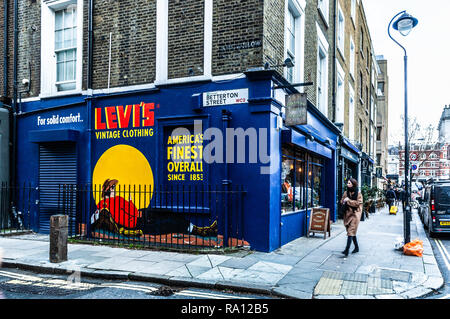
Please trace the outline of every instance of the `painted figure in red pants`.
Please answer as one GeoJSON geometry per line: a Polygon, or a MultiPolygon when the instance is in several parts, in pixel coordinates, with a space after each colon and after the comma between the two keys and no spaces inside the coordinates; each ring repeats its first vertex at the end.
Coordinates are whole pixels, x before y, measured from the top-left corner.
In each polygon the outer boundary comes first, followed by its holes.
{"type": "Polygon", "coordinates": [[[134,235],[142,235],[142,230],[130,230],[135,228],[138,220],[141,216],[141,212],[139,211],[131,200],[127,200],[122,197],[116,195],[115,190],[118,180],[114,179],[107,179],[104,183],[102,189],[102,200],[98,203],[96,212],[94,214],[91,218],[91,222],[95,228],[104,228],[113,232],[134,235]]]}
{"type": "Polygon", "coordinates": [[[217,236],[217,220],[211,226],[201,227],[192,224],[178,213],[165,212],[161,214],[154,213],[146,214],[144,219],[141,212],[134,204],[131,200],[128,201],[120,196],[116,196],[115,189],[118,181],[114,179],[107,179],[104,183],[102,189],[102,200],[98,203],[96,212],[91,216],[91,224],[94,229],[104,229],[116,233],[132,236],[140,236],[144,233],[149,234],[174,233],[181,233],[185,232],[204,237],[213,236],[217,236]]]}

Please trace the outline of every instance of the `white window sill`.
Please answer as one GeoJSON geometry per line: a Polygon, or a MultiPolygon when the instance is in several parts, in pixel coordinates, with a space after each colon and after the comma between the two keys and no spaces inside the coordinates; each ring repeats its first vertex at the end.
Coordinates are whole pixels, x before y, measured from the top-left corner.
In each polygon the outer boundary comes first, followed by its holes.
{"type": "Polygon", "coordinates": [[[44,99],[54,97],[58,97],[76,95],[80,95],[82,94],[82,90],[71,90],[69,91],[63,91],[51,93],[41,93],[39,96],[40,99],[44,99]]]}

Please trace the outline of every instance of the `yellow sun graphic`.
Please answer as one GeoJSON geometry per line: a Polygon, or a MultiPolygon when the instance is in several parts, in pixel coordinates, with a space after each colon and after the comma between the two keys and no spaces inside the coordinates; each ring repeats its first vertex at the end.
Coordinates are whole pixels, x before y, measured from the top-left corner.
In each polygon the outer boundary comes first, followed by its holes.
{"type": "Polygon", "coordinates": [[[120,196],[127,200],[131,199],[138,209],[142,209],[148,207],[151,199],[154,185],[154,179],[152,169],[145,156],[138,150],[132,146],[120,144],[110,148],[104,152],[96,164],[94,169],[92,178],[94,199],[97,205],[101,200],[101,191],[103,183],[108,179],[112,180],[114,179],[118,180],[116,187],[116,196],[120,196]]]}

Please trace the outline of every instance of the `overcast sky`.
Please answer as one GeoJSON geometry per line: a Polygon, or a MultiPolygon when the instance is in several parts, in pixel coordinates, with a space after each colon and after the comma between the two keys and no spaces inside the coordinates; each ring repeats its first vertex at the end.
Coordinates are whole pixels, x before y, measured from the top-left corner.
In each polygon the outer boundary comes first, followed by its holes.
{"type": "Polygon", "coordinates": [[[407,37],[403,37],[395,30],[391,28],[391,35],[406,48],[408,57],[408,108],[409,118],[416,116],[421,125],[426,126],[431,124],[437,127],[444,106],[450,104],[450,0],[362,0],[365,11],[371,37],[376,55],[383,55],[388,61],[389,91],[389,144],[397,143],[404,138],[400,135],[403,130],[403,124],[400,118],[404,113],[404,85],[403,50],[389,38],[387,31],[390,20],[399,12],[405,10],[420,21],[407,37]]]}

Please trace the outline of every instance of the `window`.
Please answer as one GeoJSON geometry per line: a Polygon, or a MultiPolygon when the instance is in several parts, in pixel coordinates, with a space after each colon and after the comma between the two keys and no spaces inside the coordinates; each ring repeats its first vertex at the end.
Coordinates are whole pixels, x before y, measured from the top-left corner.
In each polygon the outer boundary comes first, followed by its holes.
{"type": "Polygon", "coordinates": [[[317,107],[324,115],[328,117],[328,43],[325,37],[320,28],[320,26],[316,24],[317,32],[318,36],[317,71],[317,104],[316,102],[317,107]]]}
{"type": "Polygon", "coordinates": [[[363,141],[362,138],[363,138],[362,135],[362,121],[360,118],[359,123],[359,141],[361,145],[363,141]]]}
{"type": "Polygon", "coordinates": [[[377,127],[376,132],[376,137],[377,141],[381,141],[381,137],[382,127],[377,127]]]}
{"type": "Polygon", "coordinates": [[[340,51],[343,57],[344,55],[345,35],[345,22],[344,15],[341,8],[339,4],[338,5],[338,15],[337,20],[338,18],[337,25],[337,47],[340,51]]]}
{"type": "Polygon", "coordinates": [[[281,213],[283,214],[301,210],[312,207],[318,207],[323,205],[323,180],[322,175],[323,161],[320,157],[314,156],[291,146],[284,146],[282,150],[281,183],[281,213]]]}
{"type": "Polygon", "coordinates": [[[360,78],[359,82],[360,92],[359,91],[360,95],[361,96],[359,96],[362,103],[363,103],[364,99],[363,101],[363,76],[361,71],[360,70],[359,80],[360,78]]]}
{"type": "Polygon", "coordinates": [[[308,202],[308,207],[318,207],[322,206],[322,175],[323,161],[316,157],[310,156],[308,164],[308,194],[307,198],[308,202]]]}
{"type": "Polygon", "coordinates": [[[83,0],[61,0],[59,1],[42,1],[41,6],[41,40],[41,97],[63,94],[69,94],[81,92],[82,86],[83,34],[83,0]]]}
{"type": "Polygon", "coordinates": [[[348,134],[349,139],[353,141],[354,140],[355,130],[355,121],[354,123],[355,117],[355,110],[354,95],[354,91],[351,85],[349,84],[349,131],[349,136],[348,134]]]}
{"type": "Polygon", "coordinates": [[[351,36],[350,38],[350,61],[349,65],[350,71],[349,69],[350,74],[354,79],[355,62],[355,45],[351,36]]]}
{"type": "Polygon", "coordinates": [[[370,108],[369,107],[369,91],[367,86],[366,85],[365,93],[366,101],[365,99],[366,103],[366,109],[370,108]]]}
{"type": "Polygon", "coordinates": [[[337,69],[337,78],[336,99],[336,117],[335,121],[338,123],[344,123],[344,105],[345,101],[344,96],[344,83],[345,75],[344,71],[340,65],[339,61],[336,61],[337,69]]]}
{"type": "Polygon", "coordinates": [[[360,51],[364,59],[364,45],[363,41],[364,43],[364,38],[363,29],[361,29],[360,36],[360,51]]]}
{"type": "Polygon", "coordinates": [[[356,14],[356,0],[351,0],[351,17],[354,23],[356,22],[355,18],[356,14]]]}
{"type": "Polygon", "coordinates": [[[304,38],[303,34],[304,26],[304,8],[302,8],[297,0],[286,0],[286,10],[285,19],[286,23],[285,36],[285,58],[290,58],[294,63],[294,67],[290,68],[285,68],[285,76],[288,81],[292,83],[303,81],[303,69],[304,65],[303,56],[303,42],[304,38]]]}
{"type": "Polygon", "coordinates": [[[378,87],[377,94],[380,96],[384,96],[384,82],[378,82],[378,87]]]}
{"type": "Polygon", "coordinates": [[[58,91],[74,90],[76,85],[75,81],[76,79],[76,66],[77,58],[76,60],[77,42],[77,16],[76,7],[70,6],[67,8],[55,12],[55,44],[56,66],[56,85],[58,91]]]}
{"type": "Polygon", "coordinates": [[[305,161],[305,153],[295,150],[291,147],[283,147],[282,150],[281,184],[281,213],[287,213],[306,208],[305,193],[305,174],[306,170],[305,161]]]}
{"type": "Polygon", "coordinates": [[[329,0],[318,0],[318,5],[319,13],[320,11],[323,18],[326,23],[327,24],[328,24],[329,8],[329,0]]]}
{"type": "MultiPolygon", "coordinates": [[[[294,15],[291,10],[288,10],[289,14],[288,13],[288,18],[286,22],[287,24],[287,56],[293,61],[295,61],[295,28],[296,20],[294,15]]],[[[292,83],[294,81],[293,76],[293,72],[294,72],[293,68],[287,68],[287,80],[292,83]]]]}
{"type": "Polygon", "coordinates": [[[318,78],[317,82],[318,86],[318,107],[322,112],[322,113],[326,114],[326,106],[325,104],[327,91],[326,88],[327,87],[326,78],[327,65],[326,64],[326,54],[321,50],[319,50],[318,67],[318,78]]]}
{"type": "Polygon", "coordinates": [[[365,128],[365,147],[367,154],[370,149],[369,138],[368,130],[369,129],[365,128]]]}

